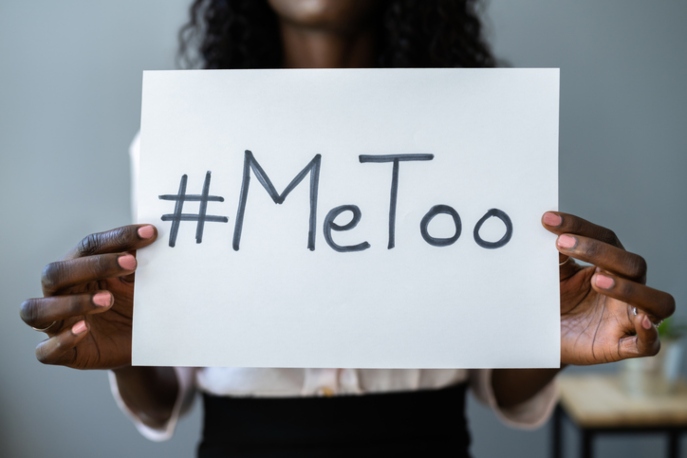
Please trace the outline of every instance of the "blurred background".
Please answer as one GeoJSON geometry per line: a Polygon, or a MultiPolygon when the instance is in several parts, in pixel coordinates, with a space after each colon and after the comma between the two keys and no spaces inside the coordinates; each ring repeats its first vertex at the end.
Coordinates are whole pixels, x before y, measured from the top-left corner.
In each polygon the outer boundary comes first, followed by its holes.
{"type": "MultiPolygon", "coordinates": [[[[0,7],[0,433],[0,457],[85,456],[118,457],[193,457],[200,430],[199,405],[180,423],[173,440],[157,444],[142,438],[117,408],[110,395],[106,374],[43,366],[34,359],[34,347],[43,337],[20,322],[18,308],[24,298],[40,296],[40,271],[45,264],[61,256],[84,235],[129,223],[129,168],[127,148],[139,125],[142,70],[175,68],[176,33],[186,18],[189,0],[122,0],[115,2],[2,0],[0,7]]],[[[687,3],[670,0],[561,0],[491,0],[485,7],[487,29],[497,55],[516,67],[561,67],[560,160],[560,209],[614,229],[629,250],[642,254],[649,263],[649,285],[673,293],[678,305],[677,319],[687,319],[687,179],[687,3]]],[[[492,412],[470,399],[469,410],[475,457],[549,457],[550,423],[535,431],[514,430],[502,425],[492,412]]],[[[655,457],[663,453],[665,443],[659,435],[602,437],[595,446],[599,457],[655,457]]],[[[566,369],[569,374],[619,372],[618,363],[599,367],[566,369]]],[[[577,452],[577,434],[567,425],[567,456],[577,452]]]]}

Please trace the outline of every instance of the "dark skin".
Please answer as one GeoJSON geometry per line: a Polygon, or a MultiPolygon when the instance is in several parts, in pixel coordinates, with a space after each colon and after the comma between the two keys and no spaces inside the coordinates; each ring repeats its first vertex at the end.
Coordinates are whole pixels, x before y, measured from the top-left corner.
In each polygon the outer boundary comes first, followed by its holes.
{"type": "MultiPolygon", "coordinates": [[[[549,211],[542,219],[543,227],[558,235],[556,246],[563,263],[560,268],[561,314],[561,366],[601,364],[630,358],[655,355],[661,348],[655,323],[673,314],[675,309],[675,299],[668,293],[646,286],[646,263],[642,257],[625,250],[615,234],[610,230],[569,214],[549,211]],[[573,260],[578,259],[593,265],[582,267],[573,260]],[[635,306],[638,314],[633,313],[635,306]]],[[[494,371],[492,382],[498,403],[505,407],[516,405],[532,397],[556,375],[559,369],[499,369],[494,371]]]]}
{"type": "Polygon", "coordinates": [[[155,241],[158,231],[151,225],[133,225],[87,236],[61,260],[47,265],[42,274],[43,298],[30,299],[21,304],[20,317],[29,325],[38,329],[47,327],[48,338],[36,347],[36,358],[44,364],[62,365],[78,369],[114,369],[123,400],[150,426],[162,425],[170,416],[178,388],[173,369],[166,367],[131,367],[131,344],[135,259],[136,250],[144,247],[155,241]]]}
{"type": "Polygon", "coordinates": [[[374,67],[375,45],[375,16],[379,13],[382,2],[378,0],[346,0],[342,1],[324,0],[268,0],[269,4],[279,17],[284,59],[283,66],[287,68],[341,68],[374,67]]]}
{"type": "MultiPolygon", "coordinates": [[[[158,231],[151,225],[131,225],[88,236],[62,260],[49,264],[44,270],[42,280],[44,297],[26,300],[21,307],[21,317],[31,327],[44,328],[48,338],[36,347],[36,356],[40,362],[82,369],[112,369],[116,375],[122,399],[147,424],[154,427],[163,425],[170,417],[179,386],[171,367],[131,367],[131,324],[136,250],[143,249],[155,241],[158,231]]],[[[674,299],[667,293],[646,286],[646,263],[641,257],[624,249],[613,232],[572,215],[548,211],[542,218],[543,227],[558,236],[556,247],[564,263],[560,267],[561,313],[561,366],[598,364],[636,357],[655,355],[661,346],[654,323],[671,315],[675,308],[674,299]],[[576,264],[573,258],[590,263],[586,268],[576,264]]],[[[367,0],[268,0],[279,17],[285,67],[374,67],[374,32],[371,20],[378,11],[379,2],[367,0]]],[[[493,371],[492,382],[498,404],[504,407],[514,406],[530,399],[555,377],[561,369],[498,369],[493,371]]]]}

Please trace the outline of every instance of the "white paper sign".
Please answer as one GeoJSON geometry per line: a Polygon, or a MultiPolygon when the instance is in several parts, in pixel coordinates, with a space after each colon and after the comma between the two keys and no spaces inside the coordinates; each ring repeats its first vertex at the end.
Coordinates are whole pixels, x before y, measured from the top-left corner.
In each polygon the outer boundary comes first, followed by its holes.
{"type": "Polygon", "coordinates": [[[558,259],[553,236],[540,225],[543,212],[557,209],[559,71],[555,69],[358,69],[354,70],[160,71],[144,73],[140,175],[138,179],[137,222],[157,225],[160,240],[138,253],[134,316],[133,363],[139,365],[278,367],[426,368],[558,367],[560,355],[558,259]]]}

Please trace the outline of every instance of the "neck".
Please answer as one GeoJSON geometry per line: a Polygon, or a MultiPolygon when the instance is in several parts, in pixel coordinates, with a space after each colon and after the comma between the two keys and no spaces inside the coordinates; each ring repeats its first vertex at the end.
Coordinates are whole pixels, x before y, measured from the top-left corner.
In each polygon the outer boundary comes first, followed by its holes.
{"type": "Polygon", "coordinates": [[[314,28],[300,27],[280,20],[280,29],[283,46],[283,67],[288,68],[342,68],[375,67],[375,33],[371,27],[355,32],[338,32],[314,28]]]}

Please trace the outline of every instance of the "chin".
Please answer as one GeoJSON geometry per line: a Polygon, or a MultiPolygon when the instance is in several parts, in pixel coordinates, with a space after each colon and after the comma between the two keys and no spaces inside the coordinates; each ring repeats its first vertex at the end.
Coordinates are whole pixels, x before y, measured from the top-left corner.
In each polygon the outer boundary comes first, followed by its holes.
{"type": "Polygon", "coordinates": [[[358,25],[370,18],[378,8],[382,0],[268,0],[269,4],[280,19],[298,26],[315,28],[338,29],[344,30],[358,25]]]}

